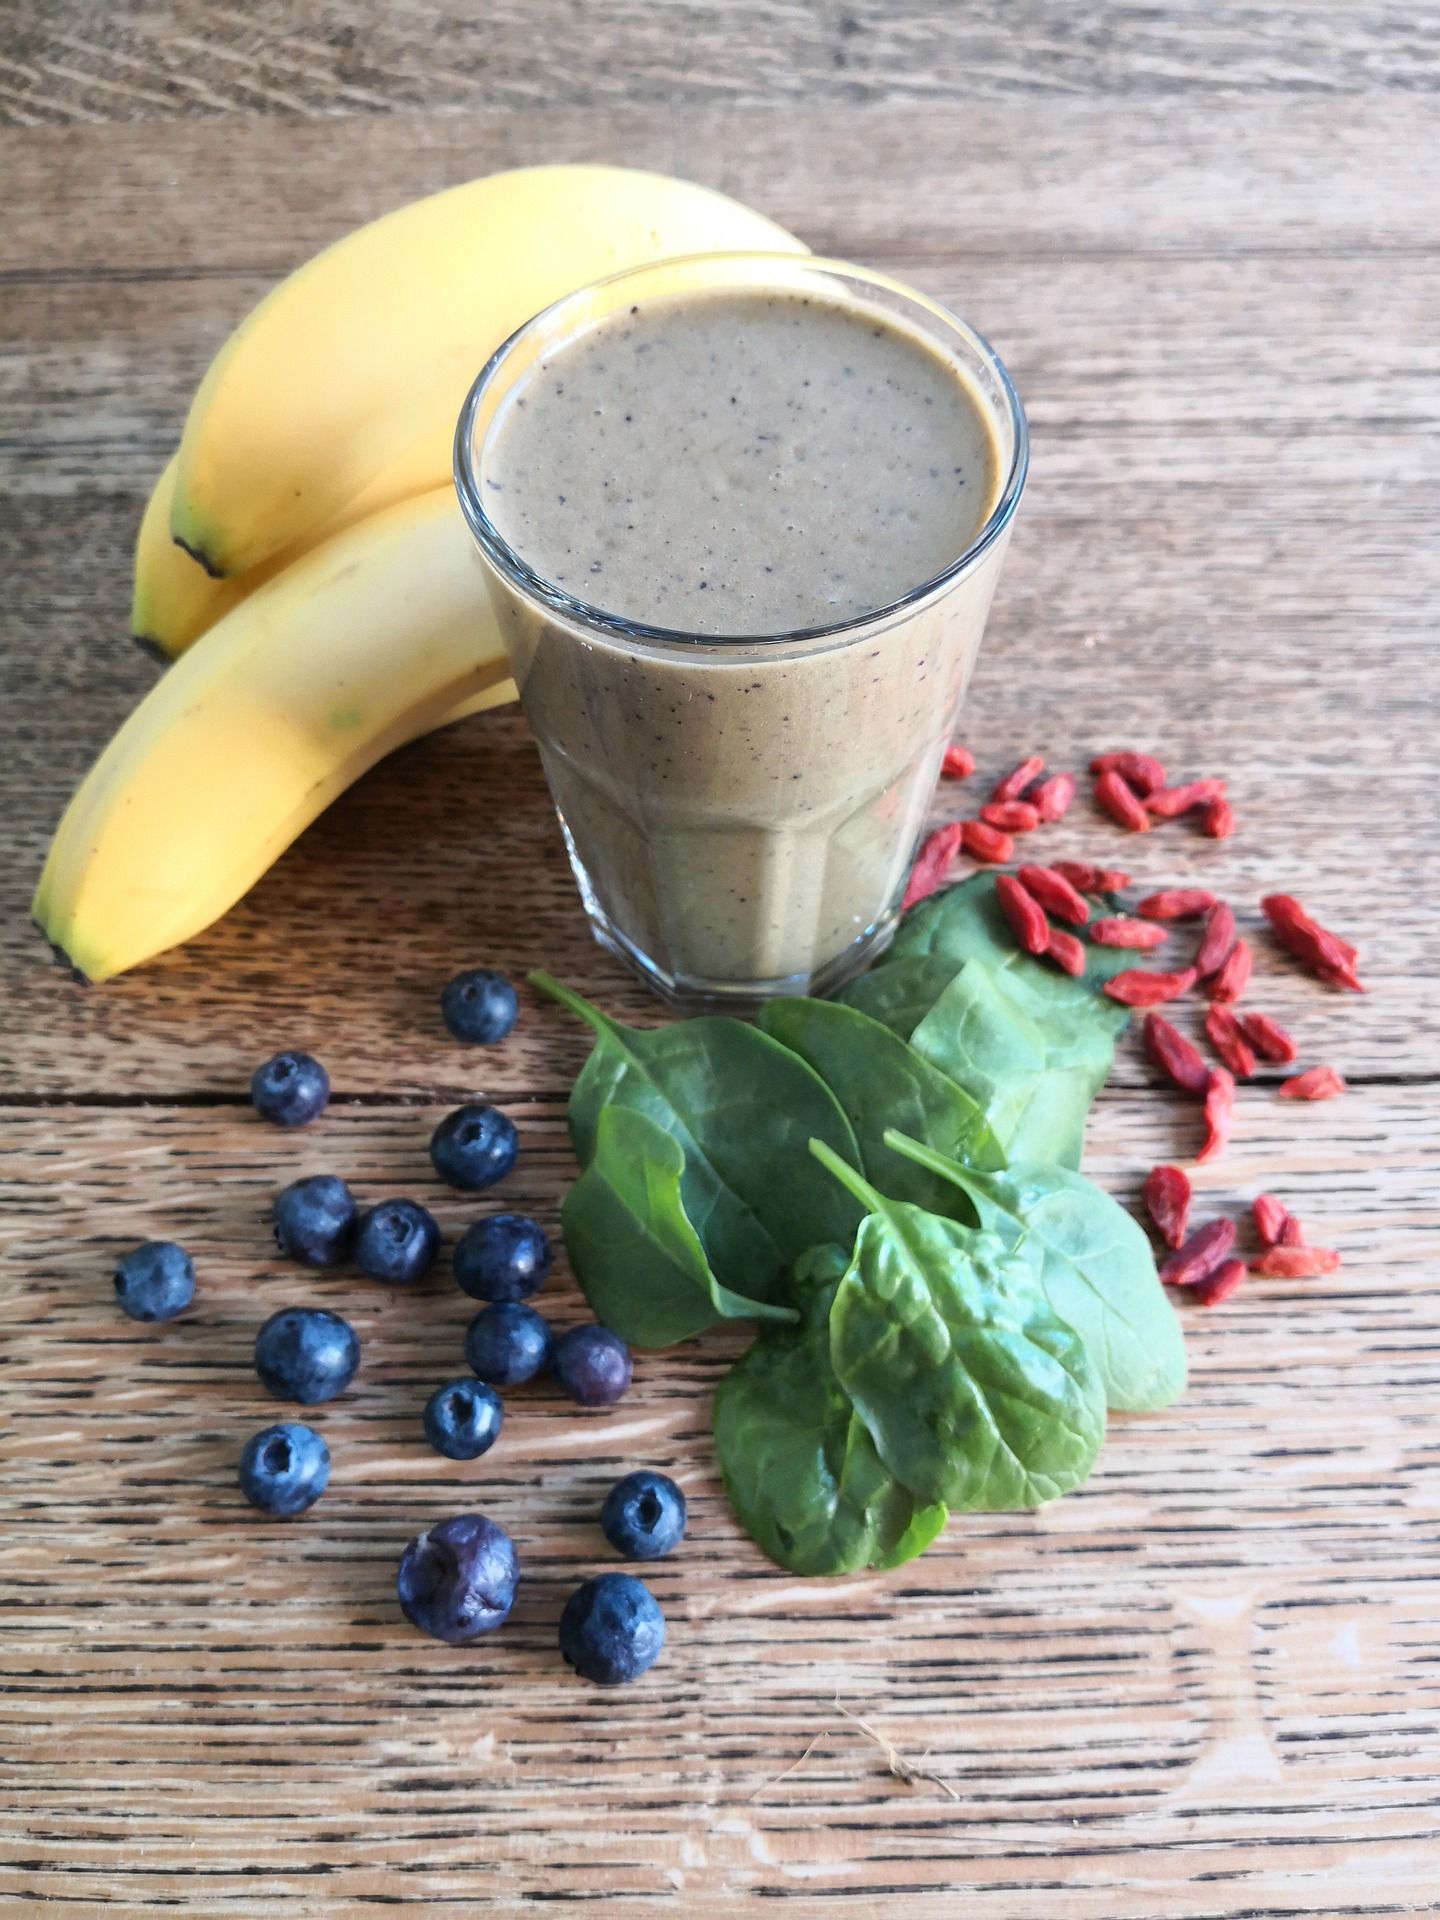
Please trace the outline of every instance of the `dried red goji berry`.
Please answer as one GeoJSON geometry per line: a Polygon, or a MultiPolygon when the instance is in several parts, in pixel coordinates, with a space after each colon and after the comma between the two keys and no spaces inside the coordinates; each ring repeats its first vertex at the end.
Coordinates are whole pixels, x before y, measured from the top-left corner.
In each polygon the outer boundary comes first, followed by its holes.
{"type": "Polygon", "coordinates": [[[1256,1197],[1252,1204],[1252,1210],[1257,1232],[1263,1246],[1267,1248],[1279,1244],[1287,1222],[1291,1217],[1283,1203],[1273,1195],[1262,1193],[1256,1197]]]}
{"type": "Polygon", "coordinates": [[[1015,850],[1012,836],[978,820],[961,822],[962,842],[966,853],[976,861],[984,863],[1007,863],[1013,860],[1015,850]]]}
{"type": "Polygon", "coordinates": [[[1119,917],[1110,917],[1091,922],[1088,929],[1090,938],[1098,944],[1114,948],[1152,950],[1165,942],[1168,937],[1167,929],[1155,923],[1119,917]]]}
{"type": "Polygon", "coordinates": [[[1095,756],[1090,763],[1090,772],[1098,776],[1113,770],[1142,795],[1163,787],[1166,779],[1165,768],[1154,755],[1123,750],[1095,756]]]}
{"type": "Polygon", "coordinates": [[[1239,1079],[1251,1079],[1256,1069],[1256,1055],[1242,1032],[1239,1022],[1230,1007],[1216,1003],[1208,1010],[1205,1021],[1205,1031],[1222,1062],[1239,1079]]]}
{"type": "Polygon", "coordinates": [[[1192,1286],[1209,1275],[1229,1257],[1237,1237],[1236,1223],[1230,1218],[1220,1218],[1209,1222],[1188,1237],[1177,1251],[1169,1256],[1159,1267],[1159,1277],[1167,1286],[1192,1286]]]}
{"type": "Polygon", "coordinates": [[[1042,821],[1053,824],[1063,818],[1075,798],[1077,787],[1075,776],[1068,772],[1061,772],[1033,785],[1024,796],[1034,805],[1042,821]]]}
{"type": "Polygon", "coordinates": [[[1364,988],[1357,975],[1358,951],[1354,946],[1320,925],[1292,896],[1276,894],[1262,897],[1261,907],[1277,938],[1309,970],[1329,983],[1362,993],[1364,988]]]}
{"type": "Polygon", "coordinates": [[[959,823],[949,823],[934,830],[921,846],[911,870],[902,903],[903,912],[935,892],[943,883],[961,846],[962,835],[959,823]]]}
{"type": "Polygon", "coordinates": [[[1144,1203],[1162,1239],[1171,1249],[1179,1249],[1184,1242],[1192,1198],[1191,1182],[1182,1170],[1170,1165],[1159,1165],[1147,1176],[1142,1192],[1144,1203]]]}
{"type": "Polygon", "coordinates": [[[1310,1278],[1336,1271],[1342,1264],[1341,1254],[1333,1249],[1280,1244],[1270,1248],[1249,1263],[1251,1272],[1273,1277],[1296,1278],[1310,1278]]]}
{"type": "Polygon", "coordinates": [[[1227,798],[1221,798],[1208,802],[1203,811],[1201,821],[1201,831],[1208,837],[1219,839],[1231,837],[1235,830],[1236,822],[1233,809],[1227,798]]]}
{"type": "Polygon", "coordinates": [[[1002,802],[990,802],[981,807],[981,819],[988,824],[1003,831],[1026,833],[1034,831],[1041,823],[1040,815],[1034,806],[1022,799],[1002,802]]]}
{"type": "Polygon", "coordinates": [[[1170,888],[1150,895],[1140,902],[1136,910],[1142,918],[1159,921],[1174,921],[1195,919],[1209,913],[1217,903],[1213,893],[1199,888],[1170,888]]]}
{"type": "Polygon", "coordinates": [[[1043,773],[1046,765],[1043,755],[1032,755],[1020,763],[996,784],[990,797],[993,802],[1003,802],[1017,799],[1031,782],[1043,773]]]}
{"type": "Polygon", "coordinates": [[[1105,983],[1104,992],[1119,1003],[1134,1007],[1148,1007],[1166,1003],[1188,992],[1195,985],[1196,977],[1193,967],[1171,972],[1130,969],[1118,973],[1105,983]]]}
{"type": "Polygon", "coordinates": [[[1130,886],[1130,876],[1122,871],[1104,868],[1090,863],[1062,860],[1051,863],[1051,870],[1059,874],[1080,892],[1089,894],[1118,892],[1130,886]]]}
{"type": "Polygon", "coordinates": [[[1152,1012],[1146,1015],[1143,1027],[1143,1042],[1147,1058],[1178,1087],[1187,1092],[1202,1094],[1208,1089],[1211,1070],[1197,1048],[1160,1014],[1152,1012]]]}
{"type": "Polygon", "coordinates": [[[1217,902],[1209,911],[1201,941],[1194,962],[1198,976],[1204,979],[1217,972],[1228,958],[1236,943],[1237,927],[1234,913],[1225,902],[1217,902]]]}
{"type": "Polygon", "coordinates": [[[1228,1142],[1232,1123],[1235,1098],[1235,1080],[1224,1067],[1212,1070],[1204,1099],[1205,1141],[1196,1157],[1198,1162],[1206,1162],[1219,1156],[1228,1142]]]}
{"type": "Polygon", "coordinates": [[[1144,805],[1149,813],[1160,819],[1172,819],[1198,807],[1207,806],[1225,799],[1224,781],[1215,779],[1204,779],[1173,787],[1165,787],[1146,795],[1144,805]]]}
{"type": "Polygon", "coordinates": [[[1098,805],[1118,824],[1130,831],[1139,833],[1149,831],[1151,823],[1142,802],[1120,774],[1112,770],[1101,774],[1095,782],[1094,796],[1098,805]]]}
{"type": "Polygon", "coordinates": [[[1253,1012],[1240,1016],[1241,1025],[1247,1038],[1259,1057],[1274,1064],[1289,1064],[1296,1059],[1298,1051],[1296,1044],[1288,1032],[1268,1015],[1253,1012]]]}
{"type": "Polygon", "coordinates": [[[1279,1097],[1309,1101],[1319,1101],[1335,1097],[1344,1091],[1346,1083],[1337,1070],[1329,1066],[1316,1066],[1284,1081],[1278,1089],[1279,1097]]]}
{"type": "Polygon", "coordinates": [[[1089,921],[1090,905],[1064,876],[1048,868],[1037,866],[1021,866],[1018,876],[1047,911],[1072,924],[1082,925],[1089,921]]]}
{"type": "Polygon", "coordinates": [[[1066,973],[1077,978],[1084,974],[1086,960],[1084,946],[1075,936],[1059,928],[1052,928],[1049,935],[1046,952],[1066,973]]]}
{"type": "Polygon", "coordinates": [[[1295,1216],[1288,1212],[1278,1239],[1277,1244],[1284,1246],[1301,1246],[1306,1245],[1302,1222],[1295,1216]]]}
{"type": "Polygon", "coordinates": [[[1033,955],[1041,955],[1046,952],[1051,931],[1045,914],[1039,903],[1018,879],[1005,873],[996,877],[996,891],[999,904],[1022,950],[1033,955]]]}
{"type": "Polygon", "coordinates": [[[942,775],[950,778],[963,779],[972,775],[975,769],[974,757],[969,750],[957,743],[951,743],[945,751],[941,767],[942,775]]]}
{"type": "Polygon", "coordinates": [[[1188,1302],[1206,1308],[1215,1306],[1234,1293],[1247,1277],[1247,1268],[1241,1259],[1231,1259],[1224,1262],[1211,1274],[1187,1290],[1185,1297],[1188,1302]]]}
{"type": "Polygon", "coordinates": [[[1244,937],[1237,939],[1222,967],[1205,985],[1211,999],[1215,1001],[1232,1002],[1240,998],[1249,982],[1253,964],[1252,952],[1244,937]]]}

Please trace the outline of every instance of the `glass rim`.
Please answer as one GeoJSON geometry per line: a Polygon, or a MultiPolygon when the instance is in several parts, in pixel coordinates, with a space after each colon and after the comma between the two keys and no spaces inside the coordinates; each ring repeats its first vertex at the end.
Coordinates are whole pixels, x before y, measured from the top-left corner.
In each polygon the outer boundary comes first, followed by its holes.
{"type": "Polygon", "coordinates": [[[526,595],[569,620],[616,640],[676,648],[761,648],[840,638],[910,610],[969,571],[1004,533],[1016,511],[1029,469],[1029,432],[1024,408],[1008,369],[988,340],[949,308],[888,274],[830,256],[754,250],[693,254],[642,263],[601,278],[554,300],[515,330],[490,355],[470,387],[460,413],[454,442],[453,476],[461,508],[474,539],[495,570],[526,595]],[[500,533],[484,506],[477,473],[476,420],[490,387],[514,352],[528,339],[561,319],[567,307],[585,308],[597,293],[636,281],[655,271],[693,265],[743,267],[766,266],[847,278],[886,290],[940,324],[974,352],[998,382],[1014,440],[1009,467],[992,510],[956,559],[886,604],[839,621],[775,632],[703,633],[631,619],[570,594],[535,570],[500,533]]]}

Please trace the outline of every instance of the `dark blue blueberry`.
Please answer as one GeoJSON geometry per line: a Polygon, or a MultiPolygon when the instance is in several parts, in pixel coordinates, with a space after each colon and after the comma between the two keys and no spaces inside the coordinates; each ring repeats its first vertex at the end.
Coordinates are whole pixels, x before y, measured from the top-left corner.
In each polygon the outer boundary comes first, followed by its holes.
{"type": "Polygon", "coordinates": [[[324,1493],[330,1476],[330,1453],[324,1438],[314,1429],[301,1423],[280,1423],[256,1433],[246,1443],[240,1457],[238,1473],[239,1486],[249,1502],[262,1511],[278,1517],[290,1517],[306,1511],[324,1493]]]}
{"type": "Polygon", "coordinates": [[[303,1126],[316,1118],[325,1109],[330,1093],[330,1078],[323,1066],[309,1054],[299,1051],[285,1051],[276,1054],[254,1072],[251,1082],[251,1100],[258,1113],[266,1119],[285,1127],[303,1126]]]}
{"type": "Polygon", "coordinates": [[[451,1459],[471,1460],[488,1451],[499,1435],[503,1420],[503,1408],[500,1398],[491,1387],[473,1379],[461,1378],[439,1388],[430,1396],[424,1411],[424,1430],[429,1443],[437,1452],[451,1459]]]}
{"type": "Polygon", "coordinates": [[[443,990],[441,998],[442,1016],[450,1032],[459,1040],[471,1043],[494,1044],[506,1038],[515,1025],[518,1014],[518,999],[514,988],[503,974],[489,969],[471,969],[456,975],[443,990]]]}
{"type": "Polygon", "coordinates": [[[688,1508],[682,1489],[669,1477],[651,1470],[637,1470],[623,1477],[611,1489],[601,1509],[600,1524],[607,1541],[624,1557],[640,1560],[657,1559],[669,1553],[684,1537],[688,1508]]]}
{"type": "Polygon", "coordinates": [[[514,1123],[499,1110],[487,1105],[466,1105],[454,1111],[439,1124],[431,1139],[430,1152],[434,1168],[444,1182],[462,1190],[477,1191],[487,1188],[510,1172],[517,1158],[518,1146],[514,1123]]]}
{"type": "Polygon", "coordinates": [[[665,1621],[660,1606],[643,1582],[629,1574],[607,1573],[585,1581],[567,1600],[559,1625],[559,1646],[564,1659],[583,1677],[601,1685],[619,1685],[634,1680],[651,1667],[664,1647],[665,1621]]]}
{"type": "Polygon", "coordinates": [[[263,1384],[275,1396],[312,1405],[330,1400],[349,1386],[359,1364],[360,1346],[354,1331],[342,1317],[322,1309],[290,1308],[278,1311],[267,1319],[257,1333],[254,1351],[255,1367],[263,1384]]]}
{"type": "Polygon", "coordinates": [[[433,1263],[440,1244],[440,1232],[434,1217],[424,1208],[409,1199],[392,1199],[380,1203],[361,1218],[355,1244],[355,1259],[362,1272],[375,1279],[405,1286],[423,1278],[433,1263]]]}
{"type": "Polygon", "coordinates": [[[397,1592],[401,1608],[411,1623],[434,1638],[461,1645],[499,1626],[511,1611],[519,1570],[510,1536],[483,1515],[467,1514],[446,1519],[411,1541],[402,1556],[397,1573],[397,1592]]]}
{"type": "Polygon", "coordinates": [[[126,1254],[117,1264],[113,1275],[116,1298],[124,1311],[134,1319],[148,1322],[169,1320],[191,1303],[195,1289],[194,1267],[190,1255],[175,1242],[146,1242],[126,1254]]]}
{"type": "Polygon", "coordinates": [[[619,1400],[630,1384],[632,1372],[631,1354],[625,1342],[607,1328],[595,1322],[568,1330],[556,1340],[552,1363],[554,1374],[565,1392],[583,1406],[607,1406],[619,1400]]]}
{"type": "Polygon", "coordinates": [[[456,1245],[452,1258],[454,1276],[461,1289],[474,1298],[492,1302],[517,1301],[538,1291],[551,1269],[552,1255],[547,1237],[536,1222],[521,1214],[501,1213],[471,1224],[456,1245]]]}
{"type": "Polygon", "coordinates": [[[519,1385],[532,1380],[550,1364],[554,1341],[548,1322],[532,1308],[515,1301],[486,1306],[471,1322],[465,1338],[465,1360],[481,1380],[497,1386],[519,1385]]]}
{"type": "Polygon", "coordinates": [[[284,1188],[273,1203],[272,1218],[275,1243],[282,1254],[314,1266],[330,1266],[344,1259],[351,1249],[357,1217],[357,1206],[347,1184],[337,1176],[321,1175],[303,1178],[284,1188]]]}

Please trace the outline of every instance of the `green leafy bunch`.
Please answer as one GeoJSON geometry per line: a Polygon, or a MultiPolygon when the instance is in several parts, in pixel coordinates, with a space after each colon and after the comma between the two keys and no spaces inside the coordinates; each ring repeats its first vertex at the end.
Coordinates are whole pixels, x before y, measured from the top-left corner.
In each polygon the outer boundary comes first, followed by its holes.
{"type": "Polygon", "coordinates": [[[665,1347],[728,1318],[756,1321],[757,1338],[716,1390],[714,1425],[719,1466],[737,1516],[772,1560],[803,1575],[899,1565],[924,1550],[954,1510],[1033,1508],[1082,1484],[1100,1451],[1107,1409],[1154,1410],[1169,1404],[1185,1386],[1184,1346],[1142,1229],[1109,1195],[1078,1172],[1088,1109],[1109,1071],[1126,1013],[1100,990],[1126,954],[1093,947],[1086,975],[1073,979],[1015,950],[991,875],[941,893],[908,916],[885,959],[832,1002],[790,998],[768,1004],[756,1024],[710,1015],[651,1030],[629,1029],[542,973],[534,982],[591,1026],[597,1041],[571,1095],[568,1121],[582,1171],[564,1201],[563,1228],[572,1267],[598,1317],[637,1347],[665,1347]]]}

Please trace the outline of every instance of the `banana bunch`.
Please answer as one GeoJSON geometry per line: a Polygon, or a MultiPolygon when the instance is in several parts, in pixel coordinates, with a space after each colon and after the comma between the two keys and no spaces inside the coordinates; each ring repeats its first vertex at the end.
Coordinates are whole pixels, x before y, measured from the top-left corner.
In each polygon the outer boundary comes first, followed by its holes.
{"type": "Polygon", "coordinates": [[[578,287],[628,267],[683,254],[735,250],[804,251],[802,244],[760,215],[695,184],[614,167],[550,166],[490,176],[416,202],[350,234],[276,286],[226,342],[195,395],[181,441],[149,501],[137,541],[132,630],[172,666],[126,721],[73,797],[54,838],[33,905],[39,928],[85,977],[102,981],[190,938],[224,914],[331,800],[393,747],[514,696],[505,656],[449,476],[454,426],[468,385],[491,351],[537,310],[578,287]]]}

